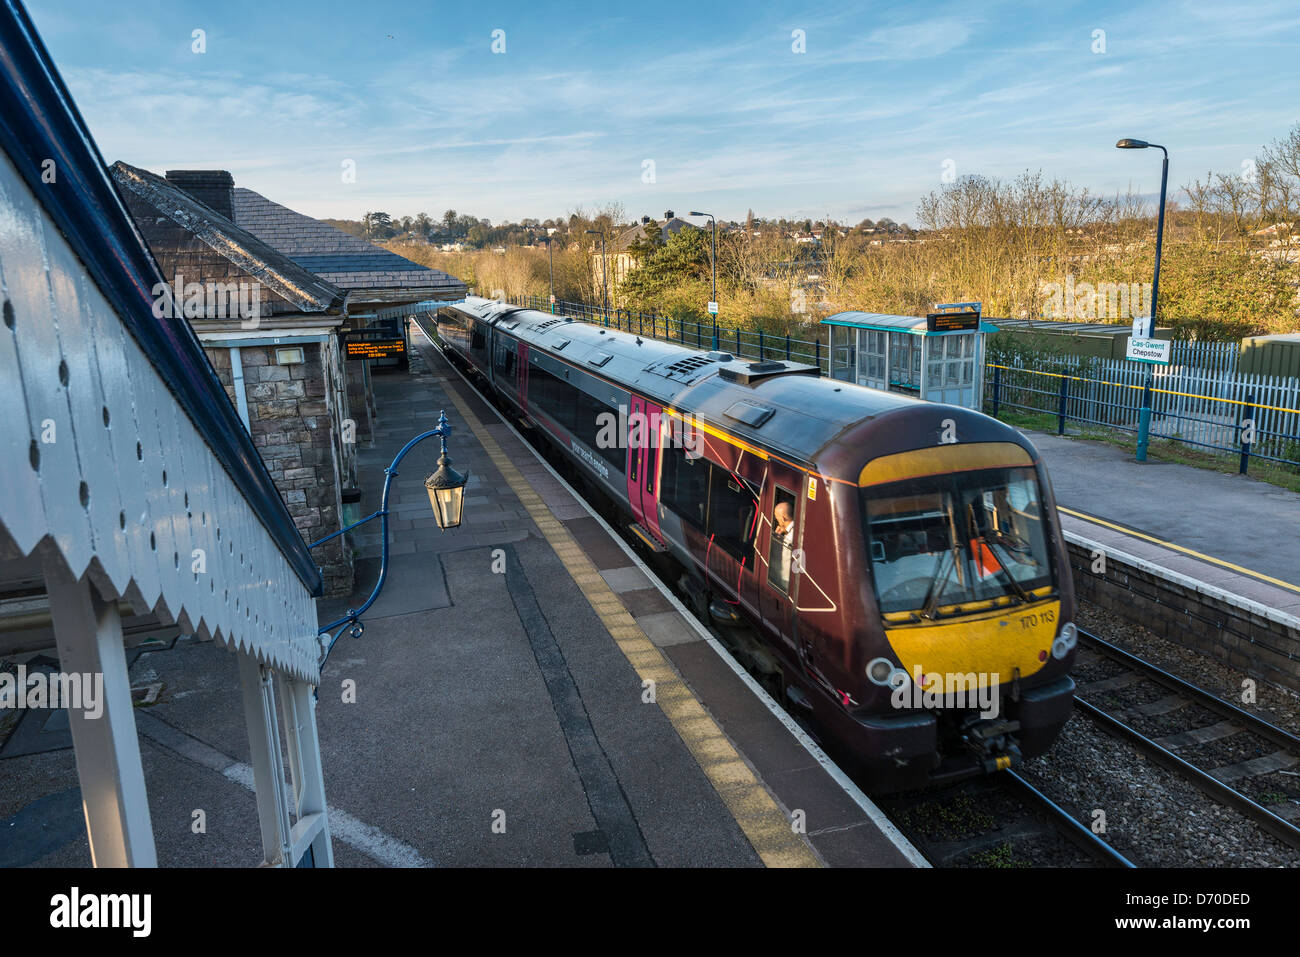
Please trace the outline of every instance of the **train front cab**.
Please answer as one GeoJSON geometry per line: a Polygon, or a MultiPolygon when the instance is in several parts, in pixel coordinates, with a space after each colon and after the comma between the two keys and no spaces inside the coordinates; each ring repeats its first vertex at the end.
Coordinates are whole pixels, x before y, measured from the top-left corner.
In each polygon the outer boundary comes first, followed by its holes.
{"type": "Polygon", "coordinates": [[[868,620],[851,666],[861,676],[859,707],[839,710],[840,729],[856,741],[851,751],[866,756],[859,770],[881,790],[897,790],[1011,767],[1048,749],[1070,715],[1074,685],[1069,676],[1077,633],[1068,560],[1046,474],[1031,452],[1017,442],[991,441],[939,446],[878,456],[862,466],[856,491],[863,561],[860,592],[868,620]]]}

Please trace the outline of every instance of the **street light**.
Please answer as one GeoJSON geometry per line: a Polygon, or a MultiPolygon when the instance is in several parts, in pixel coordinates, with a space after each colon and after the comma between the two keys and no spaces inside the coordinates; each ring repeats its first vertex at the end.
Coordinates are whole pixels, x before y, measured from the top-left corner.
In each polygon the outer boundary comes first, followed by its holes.
{"type": "Polygon", "coordinates": [[[1132,138],[1122,138],[1115,144],[1118,149],[1136,149],[1155,148],[1163,152],[1162,176],[1158,216],[1157,242],[1156,246],[1150,321],[1148,329],[1148,338],[1154,338],[1155,332],[1158,297],[1158,290],[1168,174],[1168,153],[1164,146],[1132,138]]]}
{"type": "Polygon", "coordinates": [[[320,663],[322,667],[336,641],[347,631],[355,638],[360,638],[365,628],[359,617],[372,606],[386,582],[389,552],[389,498],[392,481],[398,474],[397,467],[414,446],[427,438],[438,436],[441,440],[441,450],[437,470],[424,481],[438,527],[443,530],[457,527],[461,524],[464,490],[468,477],[450,467],[451,460],[447,454],[447,437],[452,430],[443,411],[440,415],[437,428],[424,432],[407,442],[386,469],[380,509],[366,517],[309,545],[312,550],[378,517],[382,519],[382,548],[379,578],[367,600],[357,609],[351,609],[342,617],[320,628],[317,636],[328,636],[320,663]]]}
{"type": "MultiPolygon", "coordinates": [[[[1169,160],[1167,151],[1163,146],[1132,138],[1122,138],[1115,144],[1118,149],[1134,149],[1157,148],[1163,152],[1162,176],[1158,216],[1157,239],[1151,303],[1151,313],[1147,333],[1147,338],[1155,338],[1159,280],[1169,160]]],[[[1139,432],[1136,453],[1136,460],[1143,463],[1147,457],[1151,411],[1151,393],[1153,373],[1149,364],[1139,416],[1139,432]]]]}
{"type": "Polygon", "coordinates": [[[598,230],[588,229],[586,233],[600,236],[601,244],[602,272],[603,302],[603,313],[602,317],[606,325],[608,324],[607,314],[608,310],[607,256],[606,255],[606,242],[604,233],[598,230]]]}
{"type": "Polygon", "coordinates": [[[552,315],[555,311],[554,276],[553,261],[553,238],[549,234],[546,239],[546,243],[548,247],[549,270],[550,282],[550,308],[552,315]]]}
{"type": "MultiPolygon", "coordinates": [[[[716,218],[711,214],[693,211],[688,214],[693,217],[706,217],[710,219],[712,236],[711,257],[712,292],[710,302],[716,308],[717,301],[716,284],[716,218]]],[[[717,314],[715,310],[713,318],[712,349],[716,352],[719,348],[719,340],[717,322],[717,314]]]]}

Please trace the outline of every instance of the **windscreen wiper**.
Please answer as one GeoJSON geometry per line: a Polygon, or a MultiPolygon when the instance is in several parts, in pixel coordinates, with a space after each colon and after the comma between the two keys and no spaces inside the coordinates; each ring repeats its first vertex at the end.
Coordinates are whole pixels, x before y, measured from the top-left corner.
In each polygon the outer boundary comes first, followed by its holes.
{"type": "Polygon", "coordinates": [[[931,583],[924,600],[921,615],[923,619],[934,620],[939,600],[950,578],[946,573],[948,561],[955,558],[953,550],[948,550],[941,555],[934,579],[931,583]]]}
{"type": "Polygon", "coordinates": [[[994,548],[1000,547],[981,539],[985,544],[989,554],[997,564],[999,570],[1011,585],[1017,597],[1023,605],[1030,603],[1033,599],[1010,571],[1003,560],[997,554],[994,548]]]}

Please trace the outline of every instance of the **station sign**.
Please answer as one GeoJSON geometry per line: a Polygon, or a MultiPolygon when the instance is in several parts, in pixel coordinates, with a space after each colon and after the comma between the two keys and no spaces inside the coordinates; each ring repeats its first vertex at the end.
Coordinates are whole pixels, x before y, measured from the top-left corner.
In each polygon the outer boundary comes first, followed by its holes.
{"type": "Polygon", "coordinates": [[[981,317],[981,312],[973,310],[968,310],[957,312],[943,312],[927,314],[927,332],[935,332],[975,331],[979,329],[981,317]]]}
{"type": "Polygon", "coordinates": [[[346,330],[339,333],[343,348],[345,358],[351,360],[367,360],[396,358],[400,359],[405,357],[406,347],[405,339],[394,325],[387,325],[357,330],[346,330]]]}
{"type": "Polygon", "coordinates": [[[1167,340],[1132,337],[1127,342],[1126,357],[1131,360],[1152,364],[1169,364],[1171,359],[1171,342],[1167,340]]]}
{"type": "Polygon", "coordinates": [[[707,310],[709,314],[713,315],[717,315],[719,311],[717,302],[711,301],[707,305],[707,310]]]}

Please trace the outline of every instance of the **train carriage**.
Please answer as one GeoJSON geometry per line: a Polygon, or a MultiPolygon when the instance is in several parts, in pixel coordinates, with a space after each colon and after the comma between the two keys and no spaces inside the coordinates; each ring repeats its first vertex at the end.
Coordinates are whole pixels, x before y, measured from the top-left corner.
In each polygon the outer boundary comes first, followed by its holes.
{"type": "Polygon", "coordinates": [[[979,413],[823,379],[816,368],[784,361],[751,362],[723,352],[703,352],[489,300],[473,298],[438,309],[438,331],[448,355],[483,379],[506,407],[540,432],[588,483],[612,501],[649,554],[679,570],[683,589],[728,638],[733,650],[876,791],[896,790],[1008,767],[1049,748],[1071,711],[1074,593],[1047,472],[1032,445],[1017,431],[979,413]]]}

